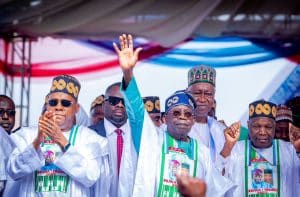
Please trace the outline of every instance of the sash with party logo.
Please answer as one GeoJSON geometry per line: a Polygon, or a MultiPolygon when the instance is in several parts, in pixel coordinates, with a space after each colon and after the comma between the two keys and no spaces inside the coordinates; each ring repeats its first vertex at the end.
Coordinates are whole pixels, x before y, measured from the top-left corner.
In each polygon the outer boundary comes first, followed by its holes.
{"type": "Polygon", "coordinates": [[[190,138],[190,142],[187,148],[180,148],[179,142],[165,132],[164,137],[164,142],[162,148],[162,156],[161,163],[160,178],[159,187],[157,196],[166,197],[168,196],[173,197],[179,197],[180,195],[177,189],[176,173],[178,172],[180,173],[184,171],[190,176],[194,177],[196,176],[198,156],[198,144],[196,140],[190,138]]]}
{"type": "MultiPolygon", "coordinates": [[[[43,156],[45,160],[45,165],[39,170],[35,172],[35,191],[38,192],[50,192],[54,191],[65,192],[65,194],[68,190],[69,182],[70,177],[67,174],[54,164],[54,163],[58,157],[59,158],[63,153],[59,145],[58,145],[51,140],[51,138],[47,137],[46,137],[43,143],[42,143],[40,147],[43,154],[43,156]]],[[[74,125],[76,126],[73,126],[70,133],[69,140],[70,144],[74,146],[77,135],[78,129],[78,125],[74,125]]]]}
{"type": "Polygon", "coordinates": [[[273,140],[273,163],[271,163],[265,159],[262,155],[258,153],[251,146],[247,139],[245,145],[245,192],[245,196],[254,197],[280,197],[280,165],[279,144],[277,140],[273,140]]]}

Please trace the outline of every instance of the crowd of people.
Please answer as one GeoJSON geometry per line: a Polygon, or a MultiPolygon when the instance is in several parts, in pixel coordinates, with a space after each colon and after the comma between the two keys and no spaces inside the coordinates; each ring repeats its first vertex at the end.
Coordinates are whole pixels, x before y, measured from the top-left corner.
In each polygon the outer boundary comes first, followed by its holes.
{"type": "Polygon", "coordinates": [[[119,45],[113,44],[118,57],[123,76],[120,82],[114,83],[107,87],[106,91],[92,102],[90,109],[90,119],[78,101],[81,85],[75,77],[64,74],[54,77],[49,92],[45,97],[45,103],[36,126],[13,129],[15,125],[16,108],[13,100],[5,95],[0,95],[0,196],[80,196],[84,197],[95,196],[125,197],[138,196],[163,196],[168,197],[185,196],[189,197],[220,196],[234,197],[249,196],[273,196],[294,197],[300,195],[300,137],[299,114],[300,97],[295,97],[284,105],[278,105],[262,99],[249,103],[248,138],[241,140],[241,123],[238,121],[228,126],[216,117],[216,70],[210,66],[202,65],[191,68],[188,73],[188,87],[183,90],[177,90],[165,100],[164,110],[161,109],[159,96],[141,96],[134,73],[135,66],[142,48],[134,49],[132,36],[123,34],[119,38],[119,45]]]}

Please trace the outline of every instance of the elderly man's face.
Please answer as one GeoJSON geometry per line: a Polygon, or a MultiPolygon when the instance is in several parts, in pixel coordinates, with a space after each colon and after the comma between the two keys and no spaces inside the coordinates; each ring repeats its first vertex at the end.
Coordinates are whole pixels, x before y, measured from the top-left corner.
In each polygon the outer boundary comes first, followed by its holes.
{"type": "Polygon", "coordinates": [[[250,139],[253,145],[258,148],[267,148],[271,146],[274,138],[275,132],[275,122],[273,119],[266,117],[257,117],[249,120],[248,123],[249,133],[250,139]]]}
{"type": "Polygon", "coordinates": [[[96,124],[104,119],[103,105],[97,105],[90,111],[91,119],[93,125],[96,124]]]}
{"type": "Polygon", "coordinates": [[[6,131],[6,132],[10,134],[14,126],[15,122],[15,106],[12,100],[9,99],[4,97],[0,97],[0,126],[2,126],[6,131]]]}
{"type": "Polygon", "coordinates": [[[127,122],[127,115],[123,98],[123,96],[120,91],[120,87],[118,86],[113,86],[110,90],[105,96],[104,109],[104,117],[108,120],[114,125],[118,127],[120,127],[127,122]]]}
{"type": "Polygon", "coordinates": [[[167,129],[170,134],[174,137],[185,138],[190,131],[194,123],[194,118],[192,109],[188,107],[183,105],[178,105],[180,106],[173,107],[166,115],[166,119],[167,129]]]}
{"type": "Polygon", "coordinates": [[[51,93],[48,98],[47,105],[46,104],[47,111],[51,111],[54,115],[54,120],[63,131],[70,130],[75,123],[75,115],[78,111],[79,110],[79,106],[76,100],[70,95],[65,93],[59,92],[54,92],[56,93],[51,93]]]}
{"type": "Polygon", "coordinates": [[[196,102],[197,106],[195,113],[196,116],[207,116],[208,114],[211,110],[214,105],[215,89],[215,88],[212,84],[208,83],[196,83],[188,87],[188,91],[192,94],[196,102]]]}

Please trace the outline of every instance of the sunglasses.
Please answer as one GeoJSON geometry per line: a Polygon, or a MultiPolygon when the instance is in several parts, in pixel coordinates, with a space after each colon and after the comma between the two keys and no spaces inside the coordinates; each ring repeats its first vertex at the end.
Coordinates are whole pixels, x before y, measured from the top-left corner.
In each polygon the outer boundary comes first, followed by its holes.
{"type": "Polygon", "coordinates": [[[48,100],[48,102],[49,106],[54,107],[58,105],[58,104],[60,100],[61,105],[64,107],[70,107],[72,105],[72,101],[67,100],[63,99],[61,100],[55,99],[52,99],[48,100]]]}
{"type": "Polygon", "coordinates": [[[12,117],[15,116],[16,112],[15,110],[7,109],[8,110],[2,109],[0,109],[0,115],[1,117],[4,116],[5,112],[8,116],[12,117]]]}
{"type": "Polygon", "coordinates": [[[115,106],[121,102],[124,107],[125,105],[124,99],[119,97],[110,96],[106,98],[105,97],[105,101],[107,101],[111,104],[109,105],[115,106]]]}
{"type": "Polygon", "coordinates": [[[178,110],[174,110],[172,114],[174,118],[175,116],[177,118],[183,115],[184,117],[189,118],[193,116],[193,113],[188,111],[186,111],[182,113],[182,112],[178,110]]]}

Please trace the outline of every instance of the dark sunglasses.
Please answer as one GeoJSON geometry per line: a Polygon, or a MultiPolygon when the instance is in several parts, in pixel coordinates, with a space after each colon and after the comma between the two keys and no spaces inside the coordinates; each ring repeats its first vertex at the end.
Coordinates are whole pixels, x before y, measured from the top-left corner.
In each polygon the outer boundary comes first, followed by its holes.
{"type": "Polygon", "coordinates": [[[2,109],[0,109],[0,115],[1,117],[4,116],[5,112],[8,116],[12,117],[15,116],[16,112],[15,110],[7,109],[8,110],[2,109]]]}
{"type": "Polygon", "coordinates": [[[123,105],[124,107],[125,104],[124,99],[119,97],[110,96],[106,98],[105,97],[105,101],[107,101],[111,104],[110,105],[114,106],[120,103],[120,101],[123,105]]]}
{"type": "Polygon", "coordinates": [[[50,99],[49,101],[48,99],[48,104],[52,107],[54,107],[58,105],[58,104],[60,100],[61,105],[64,107],[70,107],[72,104],[72,102],[68,100],[62,99],[63,100],[54,99],[50,99]]]}

